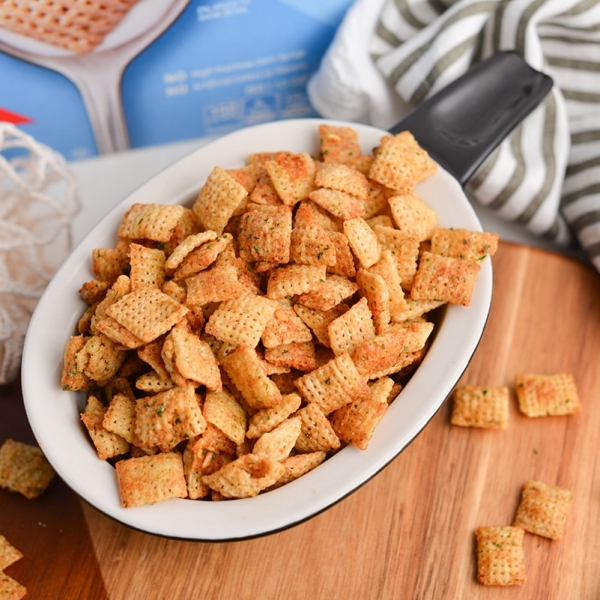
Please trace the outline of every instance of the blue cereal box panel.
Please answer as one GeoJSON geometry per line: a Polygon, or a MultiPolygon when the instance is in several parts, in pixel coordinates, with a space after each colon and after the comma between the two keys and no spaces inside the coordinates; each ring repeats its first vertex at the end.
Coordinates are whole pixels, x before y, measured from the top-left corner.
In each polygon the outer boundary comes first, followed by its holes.
{"type": "Polygon", "coordinates": [[[4,2],[0,4],[0,120],[8,120],[71,160],[148,146],[220,135],[248,125],[281,119],[317,116],[307,97],[306,84],[318,66],[352,0],[113,0],[112,5],[102,0],[58,0],[49,4],[31,0],[24,2],[4,2]],[[62,14],[48,15],[35,6],[40,4],[62,9],[62,14]],[[97,13],[82,13],[77,5],[98,5],[97,13]],[[94,21],[95,37],[85,18],[94,21]]]}

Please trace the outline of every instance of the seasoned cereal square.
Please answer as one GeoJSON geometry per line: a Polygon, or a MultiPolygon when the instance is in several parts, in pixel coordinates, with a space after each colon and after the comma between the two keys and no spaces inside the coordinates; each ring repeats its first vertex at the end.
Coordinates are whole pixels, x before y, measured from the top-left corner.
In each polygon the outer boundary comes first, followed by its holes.
{"type": "Polygon", "coordinates": [[[18,600],[24,597],[27,591],[26,587],[21,584],[14,579],[2,572],[0,572],[0,597],[6,600],[18,600]]]}
{"type": "Polygon", "coordinates": [[[477,528],[476,533],[477,557],[477,578],[479,583],[490,586],[495,585],[499,586],[522,585],[526,580],[524,549],[523,543],[524,537],[524,531],[521,527],[513,526],[488,526],[477,528]]]}
{"type": "Polygon", "coordinates": [[[465,384],[456,387],[452,394],[452,411],[450,420],[451,424],[458,426],[499,429],[506,429],[509,421],[509,392],[508,387],[480,386],[465,384]]]}
{"type": "Polygon", "coordinates": [[[295,384],[300,393],[308,402],[315,403],[321,408],[326,415],[354,400],[370,397],[370,391],[365,379],[360,375],[352,360],[348,354],[341,354],[311,372],[304,375],[296,380],[295,384]]]}
{"type": "Polygon", "coordinates": [[[369,183],[366,177],[359,171],[343,163],[339,163],[325,162],[321,168],[317,170],[315,178],[315,186],[319,188],[325,188],[343,191],[363,201],[367,201],[369,187],[369,183]]]}
{"type": "MultiPolygon", "coordinates": [[[[2,571],[9,566],[18,560],[23,556],[21,552],[11,544],[4,536],[0,534],[0,571],[2,571]]],[[[0,599],[2,596],[0,593],[0,599]]]]}
{"type": "Polygon", "coordinates": [[[577,388],[572,373],[558,373],[549,375],[529,373],[520,373],[515,376],[515,388],[521,412],[529,417],[552,416],[575,414],[581,411],[581,404],[577,388]]]}
{"type": "Polygon", "coordinates": [[[284,264],[290,261],[290,249],[292,229],[292,210],[290,206],[263,206],[257,209],[250,210],[241,216],[238,229],[239,255],[247,262],[264,261],[277,264],[284,264]]]}
{"type": "Polygon", "coordinates": [[[107,309],[107,314],[138,338],[147,343],[151,342],[166,332],[189,312],[189,309],[155,287],[151,285],[144,285],[127,294],[107,309]]]}
{"type": "Polygon", "coordinates": [[[258,344],[265,329],[278,307],[278,302],[262,296],[247,293],[238,298],[222,302],[209,318],[205,327],[206,332],[220,340],[236,346],[256,347],[258,344]]]}
{"type": "Polygon", "coordinates": [[[434,231],[431,240],[431,252],[445,256],[452,256],[456,258],[461,258],[465,260],[478,261],[482,260],[487,256],[491,256],[495,254],[498,246],[498,234],[494,233],[474,231],[459,228],[455,229],[439,228],[434,231]]]}
{"type": "Polygon", "coordinates": [[[46,490],[56,474],[39,447],[7,438],[0,448],[0,486],[10,491],[19,493],[29,499],[36,498],[46,490]]]}
{"type": "Polygon", "coordinates": [[[427,152],[419,146],[413,135],[406,130],[395,135],[385,135],[380,142],[380,146],[376,149],[374,161],[369,171],[369,177],[391,189],[401,191],[410,190],[418,183],[436,172],[438,167],[430,158],[427,152]]]}
{"type": "Polygon", "coordinates": [[[310,403],[295,413],[301,420],[301,430],[296,442],[295,446],[298,451],[302,453],[311,453],[317,451],[332,452],[338,450],[341,446],[341,442],[327,417],[321,408],[315,403],[310,403]]]}
{"type": "Polygon", "coordinates": [[[168,242],[171,237],[176,226],[184,211],[184,207],[179,205],[145,204],[135,203],[124,215],[118,228],[118,237],[128,239],[145,239],[160,242],[168,242]]]}
{"type": "Polygon", "coordinates": [[[370,399],[365,399],[358,401],[353,401],[333,412],[330,419],[331,424],[338,437],[343,441],[352,444],[362,450],[366,450],[377,426],[387,411],[388,405],[389,404],[370,399]]]}
{"type": "Polygon", "coordinates": [[[548,485],[540,481],[530,480],[525,483],[522,490],[521,500],[517,510],[514,525],[534,534],[556,540],[562,539],[570,505],[573,499],[572,493],[568,490],[560,487],[548,485]]]}
{"type": "Polygon", "coordinates": [[[123,438],[119,435],[108,430],[104,426],[104,419],[107,409],[96,396],[90,395],[88,398],[85,410],[80,415],[81,420],[86,428],[93,443],[99,458],[104,460],[126,454],[130,449],[130,444],[123,438]]]}
{"type": "Polygon", "coordinates": [[[187,487],[183,467],[182,455],[178,452],[168,452],[122,460],[116,463],[116,471],[122,506],[128,508],[154,504],[172,498],[187,498],[187,487]]]}
{"type": "Polygon", "coordinates": [[[398,230],[408,235],[416,235],[420,241],[429,240],[438,227],[438,214],[422,200],[415,190],[393,196],[388,199],[388,200],[394,222],[398,230]]]}
{"type": "Polygon", "coordinates": [[[217,165],[209,175],[198,196],[192,208],[193,212],[201,226],[207,230],[211,230],[221,234],[233,214],[248,194],[247,190],[222,168],[217,165]]]}
{"type": "Polygon", "coordinates": [[[267,160],[264,164],[273,185],[279,196],[285,205],[291,206],[307,198],[314,187],[316,168],[314,161],[308,153],[303,152],[298,154],[290,153],[280,153],[273,159],[267,160]]]}
{"type": "Polygon", "coordinates": [[[411,291],[411,298],[415,300],[437,300],[465,306],[469,306],[480,269],[480,264],[451,257],[444,257],[428,252],[423,252],[420,259],[418,268],[411,291]]]}
{"type": "Polygon", "coordinates": [[[357,131],[351,127],[323,124],[319,126],[318,132],[320,143],[320,152],[323,162],[344,163],[350,162],[358,158],[361,154],[361,148],[359,142],[359,137],[357,131]]]}

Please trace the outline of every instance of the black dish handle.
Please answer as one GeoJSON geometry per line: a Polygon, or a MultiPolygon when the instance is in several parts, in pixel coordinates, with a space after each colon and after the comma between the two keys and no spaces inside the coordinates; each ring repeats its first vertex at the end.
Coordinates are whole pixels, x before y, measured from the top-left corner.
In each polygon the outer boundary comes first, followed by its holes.
{"type": "Polygon", "coordinates": [[[538,106],[553,86],[552,78],[532,68],[516,51],[505,51],[496,54],[478,64],[427,100],[391,129],[390,133],[395,134],[407,130],[411,132],[422,147],[464,187],[478,168],[497,146],[538,106]]]}

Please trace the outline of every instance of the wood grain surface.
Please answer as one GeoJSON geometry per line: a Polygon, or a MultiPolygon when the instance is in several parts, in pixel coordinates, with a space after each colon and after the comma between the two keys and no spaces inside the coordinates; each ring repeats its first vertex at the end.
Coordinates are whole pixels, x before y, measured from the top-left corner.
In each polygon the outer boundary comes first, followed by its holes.
{"type": "MultiPolygon", "coordinates": [[[[55,481],[44,496],[32,502],[0,489],[0,531],[26,556],[5,571],[28,587],[27,598],[48,600],[269,599],[396,599],[405,600],[470,599],[598,600],[600,593],[600,278],[591,268],[565,257],[526,247],[501,242],[494,264],[494,293],[491,313],[483,338],[463,378],[463,382],[510,386],[512,395],[509,428],[501,431],[460,428],[449,425],[450,405],[447,401],[421,435],[379,475],[328,511],[290,530],[250,541],[212,544],[176,541],[148,535],[120,525],[80,501],[59,481],[55,481]],[[514,517],[523,483],[530,478],[570,489],[574,495],[563,539],[555,542],[526,533],[525,542],[527,582],[521,586],[503,588],[485,587],[477,583],[474,532],[477,526],[510,524],[514,517]],[[576,416],[529,419],[519,413],[513,387],[514,374],[520,371],[547,373],[570,371],[575,376],[584,409],[576,416]]],[[[18,386],[0,388],[0,437],[29,438],[18,386]]]]}

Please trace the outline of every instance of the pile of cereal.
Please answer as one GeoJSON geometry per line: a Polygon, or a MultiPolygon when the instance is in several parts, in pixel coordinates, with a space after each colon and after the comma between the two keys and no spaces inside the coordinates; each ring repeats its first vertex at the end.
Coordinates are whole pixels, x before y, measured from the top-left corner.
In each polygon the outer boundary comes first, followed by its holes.
{"type": "Polygon", "coordinates": [[[363,155],[355,129],[321,124],[318,156],[286,151],[251,154],[243,168],[214,167],[193,205],[134,204],[121,219],[116,247],[93,250],[93,278],[79,290],[88,306],[65,349],[62,382],[64,390],[87,391],[87,405],[81,417],[101,458],[114,461],[123,507],[151,504],[172,497],[215,500],[250,497],[301,477],[349,443],[365,450],[388,407],[423,358],[435,325],[434,310],[448,303],[468,306],[483,258],[496,252],[497,234],[439,228],[437,214],[419,198],[416,185],[436,171],[436,165],[408,132],[384,136],[372,154],[363,155]]]}

